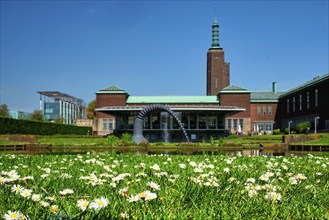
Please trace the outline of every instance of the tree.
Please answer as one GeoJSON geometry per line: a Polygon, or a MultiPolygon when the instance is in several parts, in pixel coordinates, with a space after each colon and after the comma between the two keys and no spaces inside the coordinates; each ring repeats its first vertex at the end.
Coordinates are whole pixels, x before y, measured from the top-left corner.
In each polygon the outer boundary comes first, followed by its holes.
{"type": "Polygon", "coordinates": [[[87,118],[90,119],[94,119],[96,115],[96,110],[95,112],[96,104],[96,100],[91,101],[88,105],[88,106],[86,110],[87,114],[87,118]]]}
{"type": "Polygon", "coordinates": [[[58,117],[54,120],[54,123],[59,124],[64,124],[64,118],[60,116],[58,117]]]}
{"type": "Polygon", "coordinates": [[[31,116],[31,120],[40,121],[44,121],[44,116],[42,110],[34,110],[31,116]]]}
{"type": "Polygon", "coordinates": [[[8,106],[6,104],[2,104],[1,106],[0,104],[0,116],[5,117],[10,117],[9,110],[8,106]]]}

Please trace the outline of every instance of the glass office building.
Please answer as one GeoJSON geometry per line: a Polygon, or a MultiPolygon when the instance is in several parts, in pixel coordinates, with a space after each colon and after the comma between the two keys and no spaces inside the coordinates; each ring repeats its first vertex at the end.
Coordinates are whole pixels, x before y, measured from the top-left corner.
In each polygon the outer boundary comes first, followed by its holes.
{"type": "Polygon", "coordinates": [[[85,118],[85,108],[83,105],[83,100],[79,99],[67,94],[54,91],[39,91],[40,97],[40,110],[42,110],[44,114],[45,119],[49,121],[53,121],[57,119],[62,119],[65,124],[73,124],[76,119],[85,118]]]}

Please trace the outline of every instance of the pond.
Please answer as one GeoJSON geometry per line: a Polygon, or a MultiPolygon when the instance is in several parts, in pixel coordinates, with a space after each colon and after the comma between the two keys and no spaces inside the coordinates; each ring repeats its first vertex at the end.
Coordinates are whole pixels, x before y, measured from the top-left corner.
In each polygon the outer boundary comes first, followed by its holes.
{"type": "Polygon", "coordinates": [[[84,154],[90,153],[91,154],[105,153],[118,154],[123,154],[152,155],[156,154],[177,155],[217,155],[240,156],[285,156],[296,155],[300,156],[309,154],[324,155],[328,155],[329,157],[329,152],[309,151],[290,151],[284,148],[269,148],[261,149],[263,148],[247,149],[233,147],[231,148],[203,148],[199,149],[195,148],[183,148],[179,149],[175,148],[168,149],[158,148],[159,149],[151,148],[131,148],[125,147],[119,148],[97,147],[90,147],[64,146],[62,147],[55,147],[42,150],[42,149],[26,151],[21,150],[13,151],[1,151],[1,153],[10,154],[51,154],[55,155],[84,154]]]}

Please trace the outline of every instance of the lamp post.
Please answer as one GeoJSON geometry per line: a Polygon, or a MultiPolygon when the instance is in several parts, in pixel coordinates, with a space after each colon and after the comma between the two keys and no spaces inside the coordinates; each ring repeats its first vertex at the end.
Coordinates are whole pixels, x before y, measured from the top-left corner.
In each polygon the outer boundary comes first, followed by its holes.
{"type": "Polygon", "coordinates": [[[317,130],[317,120],[321,117],[317,116],[316,118],[315,116],[314,123],[314,127],[315,125],[314,130],[315,135],[317,132],[316,128],[317,130]]]}
{"type": "Polygon", "coordinates": [[[288,122],[289,136],[291,132],[291,126],[289,125],[293,122],[291,121],[288,122]]]}

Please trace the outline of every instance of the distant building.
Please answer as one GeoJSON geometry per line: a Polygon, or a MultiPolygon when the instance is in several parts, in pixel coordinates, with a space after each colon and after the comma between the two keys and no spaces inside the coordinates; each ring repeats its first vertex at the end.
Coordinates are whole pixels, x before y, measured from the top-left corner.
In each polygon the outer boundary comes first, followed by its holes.
{"type": "Polygon", "coordinates": [[[298,123],[308,121],[312,124],[310,129],[314,130],[316,125],[316,130],[325,130],[329,131],[329,73],[322,76],[315,77],[315,78],[299,86],[288,91],[279,97],[279,108],[278,121],[281,121],[280,127],[288,127],[288,123],[290,122],[290,125],[293,129],[298,123]]]}
{"type": "Polygon", "coordinates": [[[49,121],[53,121],[59,118],[63,118],[64,124],[73,124],[76,119],[85,118],[85,108],[83,105],[83,100],[79,99],[67,94],[56,91],[37,91],[40,95],[40,108],[43,112],[45,119],[49,121]]]}
{"type": "MultiPolygon", "coordinates": [[[[208,140],[212,137],[218,138],[228,133],[249,134],[255,133],[262,134],[272,134],[274,128],[287,128],[287,121],[291,120],[295,123],[306,120],[311,120],[316,116],[320,117],[318,125],[320,129],[328,129],[329,105],[329,95],[328,74],[313,81],[287,92],[277,92],[276,83],[272,82],[272,89],[265,91],[250,91],[239,86],[230,84],[230,64],[224,61],[224,51],[219,44],[218,20],[214,20],[212,27],[212,43],[207,55],[207,90],[205,96],[132,96],[122,89],[114,85],[107,87],[96,92],[96,117],[94,127],[94,134],[103,135],[114,132],[120,134],[133,131],[134,122],[137,115],[144,107],[154,104],[162,104],[170,107],[181,121],[187,133],[192,141],[208,140]],[[295,99],[295,107],[292,106],[295,99]]],[[[155,111],[146,116],[144,120],[144,136],[150,141],[164,141],[163,130],[167,129],[170,135],[170,141],[185,141],[177,122],[165,112],[155,111]]]]}
{"type": "Polygon", "coordinates": [[[11,118],[18,119],[30,119],[32,114],[30,113],[19,111],[10,111],[9,113],[11,118]]]}

